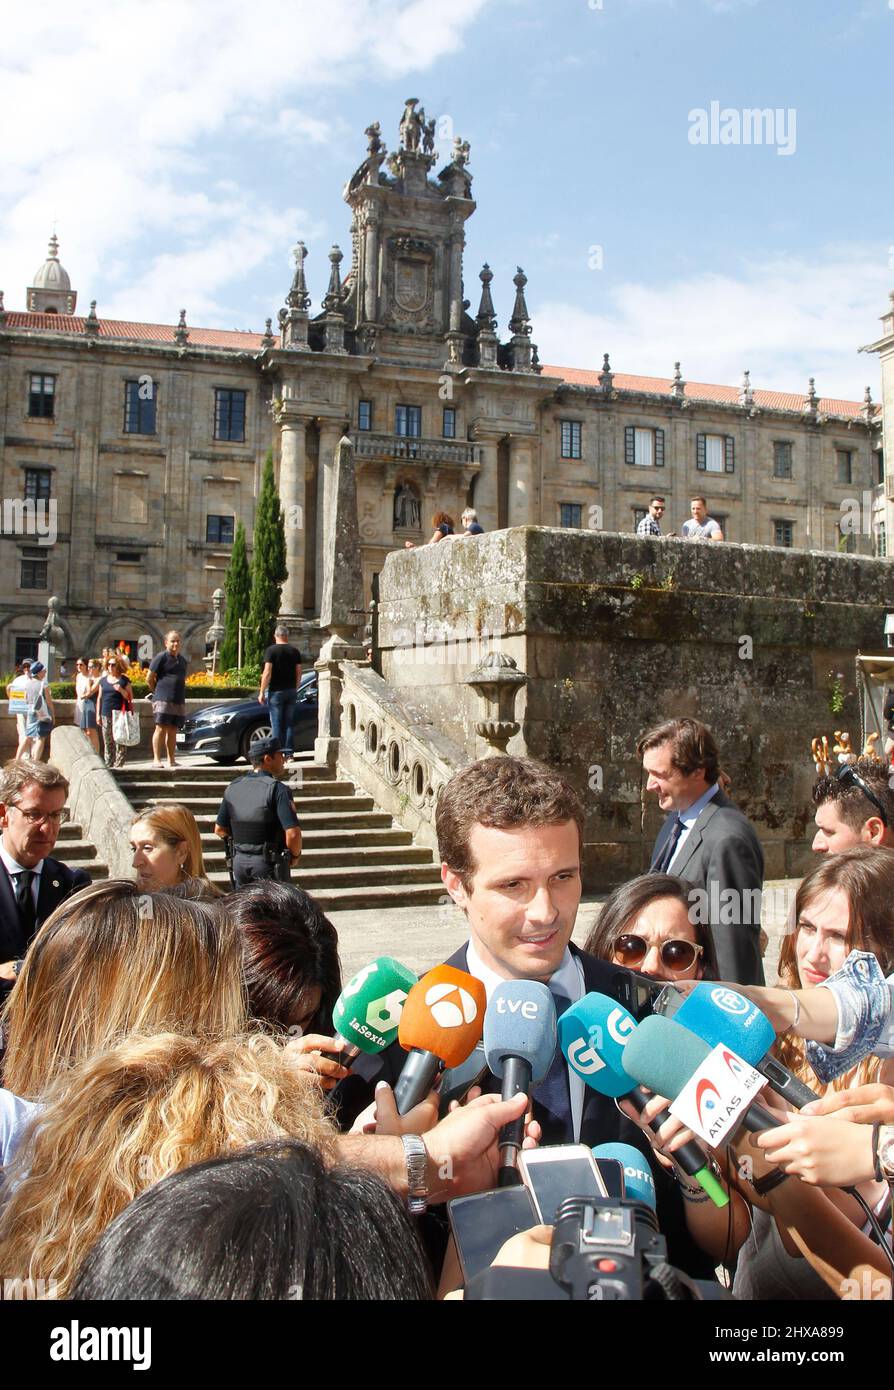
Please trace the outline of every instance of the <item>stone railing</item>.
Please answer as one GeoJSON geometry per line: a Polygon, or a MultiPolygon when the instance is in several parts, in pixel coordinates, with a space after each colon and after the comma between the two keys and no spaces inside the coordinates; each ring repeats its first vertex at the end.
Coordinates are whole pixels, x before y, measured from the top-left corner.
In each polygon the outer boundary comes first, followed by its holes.
{"type": "Polygon", "coordinates": [[[480,459],[480,448],[473,443],[432,438],[416,437],[357,431],[351,435],[356,458],[363,459],[414,461],[424,464],[451,465],[465,468],[478,466],[480,459]]]}
{"type": "MultiPolygon", "coordinates": [[[[133,878],[128,832],[134,814],[133,809],[112,774],[92,748],[80,730],[70,726],[60,726],[54,730],[52,738],[52,764],[64,773],[70,784],[68,803],[72,820],[82,827],[84,838],[95,846],[100,859],[107,864],[110,878],[133,878]]],[[[64,842],[60,847],[60,857],[64,859],[64,842]]]]}
{"type": "Polygon", "coordinates": [[[459,745],[438,731],[405,697],[401,697],[367,665],[345,661],[342,666],[341,723],[338,763],[345,773],[374,799],[378,807],[392,815],[420,843],[437,850],[434,816],[439,791],[457,770],[473,760],[459,745]]]}

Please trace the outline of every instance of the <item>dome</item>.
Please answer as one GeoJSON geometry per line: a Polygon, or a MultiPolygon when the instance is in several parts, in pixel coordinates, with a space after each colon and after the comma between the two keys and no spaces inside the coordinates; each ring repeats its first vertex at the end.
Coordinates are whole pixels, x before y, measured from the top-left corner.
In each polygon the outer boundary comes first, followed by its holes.
{"type": "Polygon", "coordinates": [[[71,288],[71,283],[69,275],[61,265],[58,258],[58,240],[54,233],[49,242],[48,258],[35,274],[32,288],[67,293],[71,288]]]}

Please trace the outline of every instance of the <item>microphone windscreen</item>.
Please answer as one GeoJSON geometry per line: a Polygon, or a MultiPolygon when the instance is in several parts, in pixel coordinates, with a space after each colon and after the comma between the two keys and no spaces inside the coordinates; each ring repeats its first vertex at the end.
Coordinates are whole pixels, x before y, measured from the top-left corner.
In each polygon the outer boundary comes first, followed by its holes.
{"type": "Polygon", "coordinates": [[[617,1001],[594,991],[588,994],[565,1012],[559,1021],[559,1042],[570,1067],[593,1089],[606,1096],[619,1097],[628,1094],[637,1084],[623,1061],[628,1040],[636,1033],[637,1025],[634,1016],[617,1001]]]}
{"type": "Polygon", "coordinates": [[[481,1037],[485,1010],[487,1002],[484,985],[468,973],[447,965],[439,965],[422,977],[409,992],[400,1021],[399,1040],[403,1048],[429,1052],[440,1058],[447,1067],[456,1067],[466,1060],[481,1037]]]}
{"type": "Polygon", "coordinates": [[[358,971],[343,989],[334,1007],[333,1018],[335,1031],[364,1053],[373,1054],[384,1049],[397,1039],[399,1024],[404,1003],[417,978],[413,972],[393,958],[382,956],[358,971]]]}
{"type": "Polygon", "coordinates": [[[654,1178],[647,1158],[634,1146],[622,1143],[613,1142],[600,1144],[592,1149],[593,1156],[597,1161],[601,1159],[613,1159],[619,1161],[623,1168],[625,1184],[625,1198],[646,1203],[654,1212],[657,1202],[654,1178]]]}
{"type": "Polygon", "coordinates": [[[524,1058],[530,1063],[533,1085],[542,1080],[550,1068],[556,1049],[556,1012],[554,999],[549,989],[541,983],[525,980],[507,980],[501,982],[491,994],[484,1020],[484,1050],[489,1069],[495,1077],[502,1079],[506,1057],[524,1058]]]}
{"type": "Polygon", "coordinates": [[[738,992],[726,986],[702,981],[690,992],[673,1015],[674,1021],[685,1027],[712,1046],[723,1043],[752,1065],[759,1063],[775,1043],[775,1030],[759,1008],[738,992]]]}
{"type": "Polygon", "coordinates": [[[652,1015],[641,1022],[627,1045],[625,1053],[625,1065],[638,1083],[671,1100],[675,1099],[683,1089],[693,1074],[712,1050],[702,1039],[674,1020],[652,1015]]]}

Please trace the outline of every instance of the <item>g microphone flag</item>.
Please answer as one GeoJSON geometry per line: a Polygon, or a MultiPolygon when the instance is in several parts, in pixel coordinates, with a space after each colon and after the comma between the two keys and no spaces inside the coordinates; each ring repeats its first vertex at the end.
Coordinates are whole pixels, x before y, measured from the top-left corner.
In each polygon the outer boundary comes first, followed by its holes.
{"type": "Polygon", "coordinates": [[[615,1000],[598,993],[589,993],[563,1014],[558,1025],[559,1042],[570,1067],[593,1089],[606,1096],[619,1097],[629,1094],[636,1086],[636,1081],[626,1070],[622,1061],[626,1044],[637,1028],[636,1020],[630,1012],[615,1000]]]}
{"type": "Polygon", "coordinates": [[[334,1028],[353,1050],[371,1054],[384,1050],[397,1038],[401,1014],[408,995],[417,982],[415,974],[395,959],[382,956],[358,971],[344,988],[333,1010],[334,1028]]]}

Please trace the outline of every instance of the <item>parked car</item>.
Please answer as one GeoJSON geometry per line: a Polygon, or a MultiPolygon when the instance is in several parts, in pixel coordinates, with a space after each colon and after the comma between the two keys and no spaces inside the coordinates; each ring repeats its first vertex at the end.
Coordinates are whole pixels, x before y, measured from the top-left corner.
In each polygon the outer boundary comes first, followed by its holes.
{"type": "MultiPolygon", "coordinates": [[[[232,765],[239,757],[248,759],[249,746],[256,740],[270,735],[272,731],[268,706],[254,699],[232,699],[208,706],[188,717],[177,735],[177,754],[204,754],[224,765],[232,765]]],[[[313,749],[317,731],[318,691],[316,671],[303,674],[298,689],[298,696],[293,723],[293,746],[296,752],[313,749]]]]}

